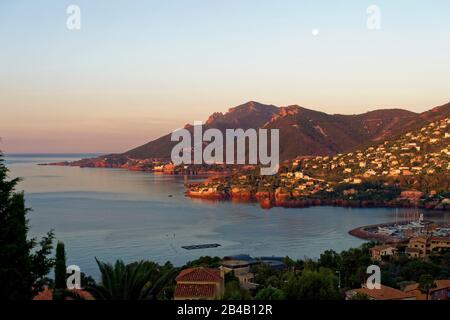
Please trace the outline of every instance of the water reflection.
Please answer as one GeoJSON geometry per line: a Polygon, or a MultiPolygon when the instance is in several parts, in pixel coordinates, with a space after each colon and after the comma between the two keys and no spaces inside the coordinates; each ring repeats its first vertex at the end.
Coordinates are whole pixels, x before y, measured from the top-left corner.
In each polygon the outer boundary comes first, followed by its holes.
{"type": "MultiPolygon", "coordinates": [[[[266,255],[290,256],[296,258],[307,256],[316,257],[323,251],[331,248],[338,251],[359,245],[363,242],[347,234],[349,230],[358,226],[393,221],[397,212],[392,209],[370,209],[319,207],[296,209],[274,208],[270,210],[262,210],[258,204],[236,203],[184,198],[184,184],[194,178],[118,170],[46,166],[37,166],[37,163],[79,159],[80,155],[70,156],[64,155],[35,157],[8,156],[7,161],[12,175],[25,178],[18,186],[26,192],[27,205],[33,208],[30,218],[32,235],[40,235],[53,228],[58,239],[66,242],[69,263],[79,265],[84,271],[94,275],[98,274],[94,257],[110,261],[120,258],[129,261],[147,259],[163,262],[169,260],[178,265],[202,255],[223,255],[245,253],[257,256],[266,255]],[[187,251],[180,247],[203,243],[220,243],[221,248],[187,251]]],[[[425,213],[427,218],[449,221],[449,213],[425,213]]],[[[400,214],[411,211],[399,210],[400,214]]]]}

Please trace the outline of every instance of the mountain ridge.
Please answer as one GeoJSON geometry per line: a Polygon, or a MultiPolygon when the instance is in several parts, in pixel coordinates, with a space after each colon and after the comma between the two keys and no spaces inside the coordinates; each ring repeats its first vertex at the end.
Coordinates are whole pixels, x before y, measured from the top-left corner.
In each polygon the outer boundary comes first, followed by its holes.
{"type": "MultiPolygon", "coordinates": [[[[388,109],[378,109],[359,114],[348,115],[336,114],[331,114],[295,105],[278,107],[274,105],[261,103],[254,101],[249,102],[230,108],[225,113],[217,112],[211,114],[204,124],[204,129],[215,128],[221,130],[241,128],[245,130],[252,128],[280,129],[280,159],[285,160],[308,155],[330,155],[351,150],[369,143],[391,138],[429,122],[450,115],[450,102],[421,113],[417,113],[400,108],[388,109]]],[[[170,133],[138,147],[132,149],[120,155],[137,159],[160,158],[169,159],[172,148],[177,143],[170,140],[170,133]]],[[[192,130],[192,125],[186,125],[185,129],[192,130]]]]}

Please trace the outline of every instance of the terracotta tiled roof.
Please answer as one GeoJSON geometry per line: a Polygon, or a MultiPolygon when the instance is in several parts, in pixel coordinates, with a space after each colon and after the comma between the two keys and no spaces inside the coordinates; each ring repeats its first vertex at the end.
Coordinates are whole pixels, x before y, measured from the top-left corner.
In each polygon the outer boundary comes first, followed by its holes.
{"type": "Polygon", "coordinates": [[[396,246],[394,245],[388,244],[384,244],[386,245],[382,245],[376,246],[370,249],[373,251],[376,250],[384,250],[389,248],[393,248],[396,249],[396,246]]]}
{"type": "MultiPolygon", "coordinates": [[[[95,300],[93,296],[88,292],[84,290],[72,290],[72,291],[83,299],[86,300],[95,300]]],[[[67,300],[71,300],[72,298],[68,297],[67,300]]]]}
{"type": "Polygon", "coordinates": [[[218,282],[223,280],[220,274],[220,270],[208,268],[191,268],[182,270],[175,280],[178,282],[218,282]]]}
{"type": "Polygon", "coordinates": [[[445,279],[447,280],[436,280],[435,282],[437,286],[438,287],[434,289],[431,291],[438,290],[446,288],[450,288],[450,279],[445,279]]]}
{"type": "MultiPolygon", "coordinates": [[[[51,290],[46,287],[43,291],[39,292],[33,299],[34,300],[53,300],[53,294],[52,290],[51,290]]],[[[79,295],[82,299],[87,300],[94,300],[93,296],[88,292],[84,290],[72,290],[72,293],[79,295]]],[[[74,300],[70,297],[67,297],[66,300],[74,300]]]]}
{"type": "MultiPolygon", "coordinates": [[[[435,280],[436,288],[431,289],[430,292],[447,288],[450,288],[450,279],[446,279],[448,280],[435,280]]],[[[414,290],[418,290],[419,285],[420,284],[417,283],[413,284],[406,286],[404,290],[405,292],[409,292],[414,290]]]]}
{"type": "Polygon", "coordinates": [[[375,289],[371,290],[367,288],[354,289],[351,291],[355,292],[365,294],[371,298],[377,300],[395,300],[410,299],[415,298],[415,294],[410,294],[387,286],[381,285],[381,289],[375,289]]]}
{"type": "Polygon", "coordinates": [[[404,292],[409,292],[415,290],[419,289],[418,288],[418,283],[414,283],[414,284],[407,285],[404,289],[404,292]]]}
{"type": "Polygon", "coordinates": [[[450,237],[441,237],[433,236],[432,238],[431,236],[431,241],[441,241],[446,242],[450,241],[450,237]]]}
{"type": "Polygon", "coordinates": [[[45,289],[37,294],[33,299],[34,300],[52,300],[53,296],[52,291],[47,288],[45,288],[45,289]]]}
{"type": "Polygon", "coordinates": [[[177,298],[213,298],[215,295],[216,286],[213,284],[176,284],[174,296],[177,298]]]}

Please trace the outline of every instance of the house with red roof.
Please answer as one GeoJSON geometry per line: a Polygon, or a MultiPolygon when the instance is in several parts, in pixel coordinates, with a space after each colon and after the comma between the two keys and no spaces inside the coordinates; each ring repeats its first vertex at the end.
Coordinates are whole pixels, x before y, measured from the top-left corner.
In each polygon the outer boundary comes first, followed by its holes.
{"type": "MultiPolygon", "coordinates": [[[[53,290],[47,287],[45,287],[43,291],[39,292],[33,299],[34,300],[40,300],[38,301],[47,300],[53,300],[53,290]]],[[[73,290],[69,290],[71,291],[73,295],[78,296],[80,299],[85,300],[94,300],[94,297],[88,292],[84,290],[79,289],[75,289],[73,290]]],[[[66,297],[65,300],[75,300],[71,297],[66,297]]]]}
{"type": "Polygon", "coordinates": [[[435,280],[435,287],[430,290],[428,297],[420,291],[418,283],[412,284],[405,287],[404,292],[408,294],[413,294],[416,298],[416,300],[450,300],[450,279],[445,280],[435,280]]]}
{"type": "Polygon", "coordinates": [[[408,292],[404,292],[400,290],[383,285],[381,285],[380,289],[371,289],[367,288],[364,284],[361,288],[355,289],[350,290],[346,292],[346,300],[351,300],[358,294],[364,295],[370,300],[416,300],[415,294],[408,292]]]}
{"type": "Polygon", "coordinates": [[[182,270],[176,279],[176,284],[174,296],[174,300],[212,300],[221,299],[224,294],[224,274],[222,270],[209,268],[191,268],[182,270]]]}
{"type": "Polygon", "coordinates": [[[396,255],[398,250],[395,244],[384,244],[386,245],[382,245],[376,246],[370,249],[372,261],[382,261],[383,257],[392,256],[396,255]]]}

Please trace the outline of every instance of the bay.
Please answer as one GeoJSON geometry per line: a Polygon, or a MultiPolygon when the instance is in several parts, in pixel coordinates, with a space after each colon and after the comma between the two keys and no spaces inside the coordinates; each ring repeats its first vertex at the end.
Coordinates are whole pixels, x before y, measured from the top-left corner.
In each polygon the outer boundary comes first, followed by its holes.
{"type": "MultiPolygon", "coordinates": [[[[38,166],[39,163],[45,163],[79,159],[94,156],[85,154],[29,155],[6,155],[6,161],[11,177],[23,177],[17,189],[25,191],[26,205],[34,210],[29,215],[31,225],[30,236],[41,236],[51,229],[55,231],[56,238],[66,244],[68,264],[78,265],[83,272],[98,277],[99,273],[94,258],[111,262],[120,259],[129,262],[144,259],[162,263],[169,261],[178,266],[204,255],[219,256],[244,253],[254,256],[289,256],[293,258],[318,257],[323,250],[332,249],[339,251],[361,245],[363,241],[349,235],[348,231],[359,226],[394,221],[396,213],[395,209],[379,208],[375,209],[353,208],[319,207],[296,209],[274,208],[270,210],[262,210],[258,204],[249,203],[215,202],[189,199],[184,196],[184,184],[188,181],[194,181],[199,177],[187,177],[128,171],[119,169],[104,169],[50,166],[38,166]],[[180,247],[206,243],[217,243],[222,245],[217,248],[187,251],[180,247]]],[[[450,220],[449,213],[435,212],[424,212],[426,219],[450,220]]],[[[399,217],[415,213],[414,209],[399,210],[399,217]]]]}

